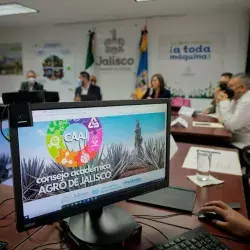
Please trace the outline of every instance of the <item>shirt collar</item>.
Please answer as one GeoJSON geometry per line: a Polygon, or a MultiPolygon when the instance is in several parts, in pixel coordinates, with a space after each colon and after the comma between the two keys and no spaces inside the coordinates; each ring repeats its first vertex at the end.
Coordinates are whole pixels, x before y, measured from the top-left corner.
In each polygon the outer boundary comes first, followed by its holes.
{"type": "Polygon", "coordinates": [[[250,91],[248,90],[245,94],[240,97],[237,101],[238,102],[242,101],[245,97],[249,95],[250,97],[250,91]]]}
{"type": "Polygon", "coordinates": [[[85,90],[89,89],[91,83],[89,82],[87,86],[88,87],[85,87],[81,86],[82,89],[87,89],[85,90]]]}

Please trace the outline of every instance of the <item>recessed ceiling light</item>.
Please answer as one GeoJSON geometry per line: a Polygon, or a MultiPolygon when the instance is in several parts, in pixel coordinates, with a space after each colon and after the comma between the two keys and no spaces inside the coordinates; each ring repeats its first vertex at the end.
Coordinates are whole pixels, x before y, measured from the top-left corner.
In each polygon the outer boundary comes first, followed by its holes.
{"type": "Polygon", "coordinates": [[[151,0],[149,0],[134,0],[137,2],[147,2],[151,0]]]}
{"type": "Polygon", "coordinates": [[[0,16],[14,15],[19,14],[35,13],[38,12],[37,10],[33,9],[30,8],[20,4],[15,3],[12,3],[8,4],[0,4],[0,16]]]}

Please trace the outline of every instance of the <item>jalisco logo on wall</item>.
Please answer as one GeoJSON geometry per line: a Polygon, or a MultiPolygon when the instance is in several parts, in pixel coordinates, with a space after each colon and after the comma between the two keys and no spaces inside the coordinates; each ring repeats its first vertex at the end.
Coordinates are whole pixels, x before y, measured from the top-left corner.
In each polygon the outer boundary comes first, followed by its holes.
{"type": "Polygon", "coordinates": [[[178,42],[171,42],[169,48],[169,60],[182,60],[186,61],[193,60],[211,60],[211,51],[212,53],[211,46],[211,42],[209,41],[189,41],[191,42],[185,41],[182,41],[178,42]]]}
{"type": "Polygon", "coordinates": [[[117,33],[116,29],[114,29],[110,31],[111,35],[111,38],[109,38],[105,39],[104,43],[105,47],[105,53],[108,54],[112,54],[108,57],[102,56],[98,56],[96,61],[96,65],[101,66],[117,66],[121,67],[126,66],[132,66],[134,63],[134,58],[130,57],[125,57],[127,56],[121,57],[117,56],[117,54],[121,53],[125,53],[125,48],[124,50],[125,43],[125,39],[121,37],[117,37],[117,33]]]}

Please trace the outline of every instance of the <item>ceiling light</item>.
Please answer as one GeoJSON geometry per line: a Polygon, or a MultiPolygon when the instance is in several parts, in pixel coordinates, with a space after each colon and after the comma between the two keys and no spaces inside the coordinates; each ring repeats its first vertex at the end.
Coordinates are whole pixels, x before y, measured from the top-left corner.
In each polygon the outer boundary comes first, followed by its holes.
{"type": "Polygon", "coordinates": [[[14,3],[10,3],[12,4],[0,4],[0,16],[14,15],[19,14],[35,13],[38,12],[37,10],[29,8],[29,7],[24,6],[20,4],[14,3]]]}
{"type": "Polygon", "coordinates": [[[150,0],[134,0],[137,2],[148,2],[150,0]]]}

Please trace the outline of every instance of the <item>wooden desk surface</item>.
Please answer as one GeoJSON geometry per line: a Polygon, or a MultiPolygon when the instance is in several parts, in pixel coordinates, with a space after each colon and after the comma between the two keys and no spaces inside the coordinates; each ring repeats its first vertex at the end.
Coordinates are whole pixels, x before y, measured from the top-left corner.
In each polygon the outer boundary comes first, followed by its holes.
{"type": "MultiPolygon", "coordinates": [[[[243,188],[241,177],[223,174],[212,173],[214,176],[225,181],[224,184],[202,188],[197,187],[185,177],[188,174],[195,174],[195,170],[185,169],[182,168],[182,164],[189,149],[192,145],[188,144],[178,143],[179,149],[171,161],[170,172],[170,185],[194,189],[197,193],[196,204],[193,212],[197,212],[204,203],[211,200],[222,200],[226,202],[238,202],[242,205],[240,211],[243,215],[247,215],[243,188]]],[[[186,230],[174,226],[180,226],[192,229],[203,224],[199,222],[196,216],[182,215],[176,217],[160,220],[160,221],[173,224],[171,225],[167,225],[142,219],[136,219],[156,227],[161,230],[170,238],[176,236],[185,232],[186,230]]],[[[54,225],[49,226],[45,226],[35,233],[15,249],[21,250],[29,250],[38,245],[61,241],[61,237],[58,228],[54,225]]],[[[116,205],[124,208],[133,215],[139,214],[162,215],[170,214],[176,212],[168,210],[149,207],[126,202],[121,202],[116,205]]],[[[163,236],[153,229],[147,226],[143,226],[143,230],[141,244],[133,247],[133,249],[147,249],[153,245],[166,242],[166,240],[163,236]]],[[[243,250],[250,249],[245,245],[230,240],[219,238],[219,239],[233,249],[239,249],[243,250]]],[[[221,231],[209,225],[203,225],[212,233],[221,236],[232,238],[234,237],[221,231]]],[[[9,228],[9,240],[5,238],[8,242],[18,236],[18,233],[14,232],[13,228],[9,228]]],[[[60,245],[52,245],[47,248],[60,249],[60,245]]],[[[74,246],[70,246],[69,249],[76,249],[74,246]]],[[[0,189],[0,195],[1,191],[6,192],[0,189]]]]}
{"type": "Polygon", "coordinates": [[[188,122],[188,128],[184,128],[183,126],[176,124],[175,126],[171,127],[171,132],[173,136],[181,136],[186,137],[184,136],[204,138],[205,137],[212,139],[216,138],[225,141],[230,141],[232,138],[232,133],[229,131],[223,128],[207,128],[193,127],[193,124],[192,126],[193,121],[206,122],[213,122],[217,123],[219,121],[215,118],[214,118],[208,116],[198,115],[194,117],[189,117],[180,115],[184,119],[188,122]]]}
{"type": "MultiPolygon", "coordinates": [[[[38,228],[21,233],[16,232],[16,224],[14,223],[15,219],[15,213],[13,213],[5,219],[1,220],[0,221],[0,240],[8,242],[9,245],[8,245],[7,249],[13,249],[35,233],[41,229],[39,228],[38,228]],[[8,225],[12,223],[14,224],[7,227],[3,226],[8,225]]],[[[0,204],[3,200],[14,197],[13,192],[13,188],[2,184],[0,186],[0,204]]],[[[12,200],[5,202],[0,208],[0,219],[15,209],[14,204],[14,200],[12,200]]]]}

